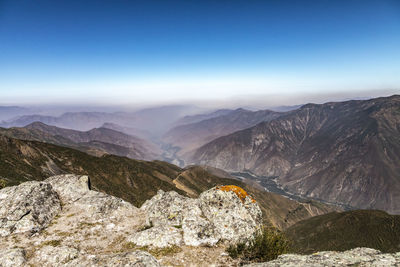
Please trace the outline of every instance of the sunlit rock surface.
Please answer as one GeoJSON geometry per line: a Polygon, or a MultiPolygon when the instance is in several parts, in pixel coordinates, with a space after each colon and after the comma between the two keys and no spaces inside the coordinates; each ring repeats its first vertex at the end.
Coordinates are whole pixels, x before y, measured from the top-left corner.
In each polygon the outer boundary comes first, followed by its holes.
{"type": "Polygon", "coordinates": [[[204,192],[196,199],[188,198],[177,193],[160,191],[143,205],[140,209],[119,198],[95,191],[90,189],[90,180],[87,176],[71,175],[54,176],[40,182],[33,181],[0,190],[0,266],[159,266],[163,263],[186,266],[191,264],[222,265],[230,264],[235,261],[224,252],[227,245],[241,241],[249,240],[261,225],[261,211],[258,205],[243,189],[234,186],[216,187],[204,192]]]}
{"type": "Polygon", "coordinates": [[[161,189],[156,196],[144,203],[141,209],[147,213],[148,217],[148,229],[136,234],[129,239],[132,243],[149,245],[157,247],[169,246],[171,242],[177,245],[182,242],[186,245],[197,246],[205,245],[210,246],[215,246],[218,242],[235,243],[245,241],[252,237],[261,225],[262,219],[262,213],[257,203],[249,196],[241,196],[234,192],[235,186],[231,186],[228,190],[222,190],[223,188],[216,187],[202,193],[197,199],[193,199],[181,196],[175,192],[163,192],[161,189]],[[182,241],[178,237],[179,234],[184,236],[182,241]]]}
{"type": "Polygon", "coordinates": [[[6,236],[12,233],[29,232],[36,232],[47,226],[50,222],[59,212],[61,208],[59,197],[50,184],[41,182],[27,182],[18,186],[8,187],[0,190],[0,236],[6,236]]]}

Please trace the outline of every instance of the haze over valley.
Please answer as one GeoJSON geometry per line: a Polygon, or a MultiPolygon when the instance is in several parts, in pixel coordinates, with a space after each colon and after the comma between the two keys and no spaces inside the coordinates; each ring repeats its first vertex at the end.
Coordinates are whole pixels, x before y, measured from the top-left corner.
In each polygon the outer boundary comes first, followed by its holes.
{"type": "Polygon", "coordinates": [[[269,181],[294,196],[316,199],[347,207],[358,208],[380,209],[395,214],[400,214],[400,207],[397,200],[400,184],[398,180],[399,167],[397,163],[400,159],[399,150],[399,117],[400,99],[398,95],[387,97],[320,104],[306,104],[289,111],[281,112],[269,110],[223,109],[213,111],[191,106],[165,106],[139,110],[135,112],[68,112],[59,116],[25,115],[14,117],[2,123],[1,135],[24,140],[44,142],[76,149],[95,156],[109,154],[142,160],[163,160],[182,167],[196,164],[216,167],[229,172],[248,172],[262,185],[269,181]],[[197,114],[196,110],[204,110],[197,114]]]}

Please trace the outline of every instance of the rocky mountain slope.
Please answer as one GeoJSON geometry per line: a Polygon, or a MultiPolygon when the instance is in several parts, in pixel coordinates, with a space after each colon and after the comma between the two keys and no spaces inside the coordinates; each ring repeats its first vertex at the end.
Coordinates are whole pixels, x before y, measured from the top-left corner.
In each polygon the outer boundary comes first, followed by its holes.
{"type": "Polygon", "coordinates": [[[257,203],[248,196],[243,197],[232,190],[224,190],[220,188],[213,188],[203,193],[196,199],[185,198],[174,192],[160,192],[139,209],[125,201],[90,189],[90,182],[87,176],[68,175],[52,176],[42,182],[33,181],[0,190],[0,261],[3,266],[28,265],[57,266],[159,266],[161,262],[171,265],[212,264],[233,261],[228,257],[221,257],[221,253],[226,245],[249,240],[261,225],[261,211],[257,203]],[[198,250],[191,248],[202,246],[208,252],[206,258],[199,258],[198,250]],[[155,254],[160,261],[154,258],[151,253],[155,254]]]}
{"type": "Polygon", "coordinates": [[[282,114],[280,113],[268,110],[252,111],[242,109],[238,109],[225,114],[224,112],[218,116],[192,123],[178,126],[173,128],[166,133],[163,138],[164,142],[180,147],[179,155],[183,156],[184,158],[188,157],[187,153],[217,138],[255,125],[261,122],[271,120],[280,116],[282,114]]]}
{"type": "Polygon", "coordinates": [[[301,221],[290,227],[285,231],[289,239],[292,239],[292,249],[297,253],[313,253],[319,251],[325,251],[329,250],[342,251],[358,247],[367,247],[376,249],[386,253],[391,253],[400,251],[400,215],[390,215],[383,211],[373,210],[354,210],[356,211],[335,212],[315,217],[301,221]]]}
{"type": "Polygon", "coordinates": [[[222,171],[205,169],[199,166],[194,166],[184,169],[168,163],[159,161],[148,162],[110,155],[97,157],[69,148],[33,141],[27,141],[10,138],[0,135],[0,178],[6,179],[7,184],[12,185],[31,180],[42,180],[49,176],[67,173],[75,173],[89,175],[91,179],[92,187],[108,194],[119,197],[139,207],[143,202],[156,194],[159,189],[166,191],[173,190],[183,195],[197,197],[200,193],[217,185],[227,184],[238,185],[257,197],[263,212],[269,223],[282,229],[300,220],[332,211],[336,208],[312,202],[306,203],[300,203],[275,194],[269,193],[246,184],[240,181],[225,177],[222,171]]]}
{"type": "Polygon", "coordinates": [[[52,126],[39,122],[35,122],[22,128],[15,127],[6,129],[4,128],[0,128],[0,133],[12,137],[27,140],[32,140],[51,143],[59,145],[71,147],[96,155],[101,155],[106,153],[138,159],[146,159],[148,160],[157,158],[161,152],[156,146],[140,138],[122,133],[108,128],[95,128],[85,132],[52,126]]]}
{"type": "Polygon", "coordinates": [[[337,202],[359,207],[385,210],[392,213],[400,214],[400,164],[400,96],[396,96],[360,101],[351,101],[321,104],[307,104],[278,118],[232,134],[221,137],[199,148],[191,159],[193,163],[213,166],[227,170],[238,171],[249,170],[256,174],[267,176],[278,176],[278,182],[288,190],[297,194],[321,199],[331,202],[337,202]]]}

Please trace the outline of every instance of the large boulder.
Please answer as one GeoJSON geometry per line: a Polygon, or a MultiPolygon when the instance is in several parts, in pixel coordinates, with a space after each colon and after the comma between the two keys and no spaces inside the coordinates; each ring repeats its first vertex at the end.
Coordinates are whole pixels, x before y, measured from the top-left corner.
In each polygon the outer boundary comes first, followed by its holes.
{"type": "Polygon", "coordinates": [[[7,187],[1,190],[0,191],[0,236],[6,236],[12,233],[29,232],[33,233],[39,231],[48,225],[53,218],[58,214],[61,209],[60,201],[58,195],[49,183],[43,182],[27,182],[17,186],[7,187]]]}
{"type": "Polygon", "coordinates": [[[161,190],[151,199],[145,202],[141,208],[147,215],[148,225],[149,229],[134,235],[129,240],[136,244],[144,244],[143,240],[147,240],[146,245],[158,247],[168,246],[171,244],[170,240],[178,240],[177,236],[181,234],[184,245],[197,246],[214,246],[220,241],[230,243],[236,243],[245,241],[252,238],[253,234],[258,230],[262,222],[262,213],[256,201],[249,196],[243,189],[235,186],[224,186],[222,187],[215,187],[202,193],[198,199],[193,199],[182,196],[175,192],[165,192],[161,190]],[[165,231],[165,227],[174,227],[178,230],[172,231],[165,231]]]}
{"type": "Polygon", "coordinates": [[[221,237],[222,240],[226,240],[232,243],[237,243],[249,239],[259,227],[262,222],[262,213],[260,208],[254,199],[247,195],[245,191],[239,187],[235,186],[222,186],[220,187],[216,187],[202,193],[199,197],[199,205],[205,218],[207,218],[214,226],[216,231],[221,237]]]}
{"type": "Polygon", "coordinates": [[[117,216],[125,216],[129,214],[137,214],[138,209],[131,204],[119,198],[100,192],[90,190],[90,179],[85,175],[64,174],[64,175],[52,176],[44,181],[50,184],[58,194],[61,200],[64,205],[71,204],[70,206],[80,211],[81,214],[93,221],[104,219],[117,216]]]}
{"type": "Polygon", "coordinates": [[[159,190],[155,196],[149,200],[148,200],[142,205],[141,210],[146,211],[148,223],[154,226],[161,226],[166,225],[177,226],[181,226],[183,219],[189,211],[197,206],[197,200],[179,195],[176,191],[164,192],[163,190],[159,190]]]}

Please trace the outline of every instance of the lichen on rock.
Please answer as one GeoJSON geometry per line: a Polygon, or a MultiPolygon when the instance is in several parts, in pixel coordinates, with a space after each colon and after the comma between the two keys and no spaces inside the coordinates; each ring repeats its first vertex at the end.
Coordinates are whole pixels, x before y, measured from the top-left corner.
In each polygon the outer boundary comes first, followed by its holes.
{"type": "Polygon", "coordinates": [[[244,189],[238,186],[232,185],[228,185],[224,186],[217,186],[216,189],[221,190],[226,192],[230,192],[230,191],[235,193],[239,198],[243,203],[247,197],[251,199],[252,202],[255,202],[255,199],[254,199],[249,195],[248,194],[244,189]]]}

